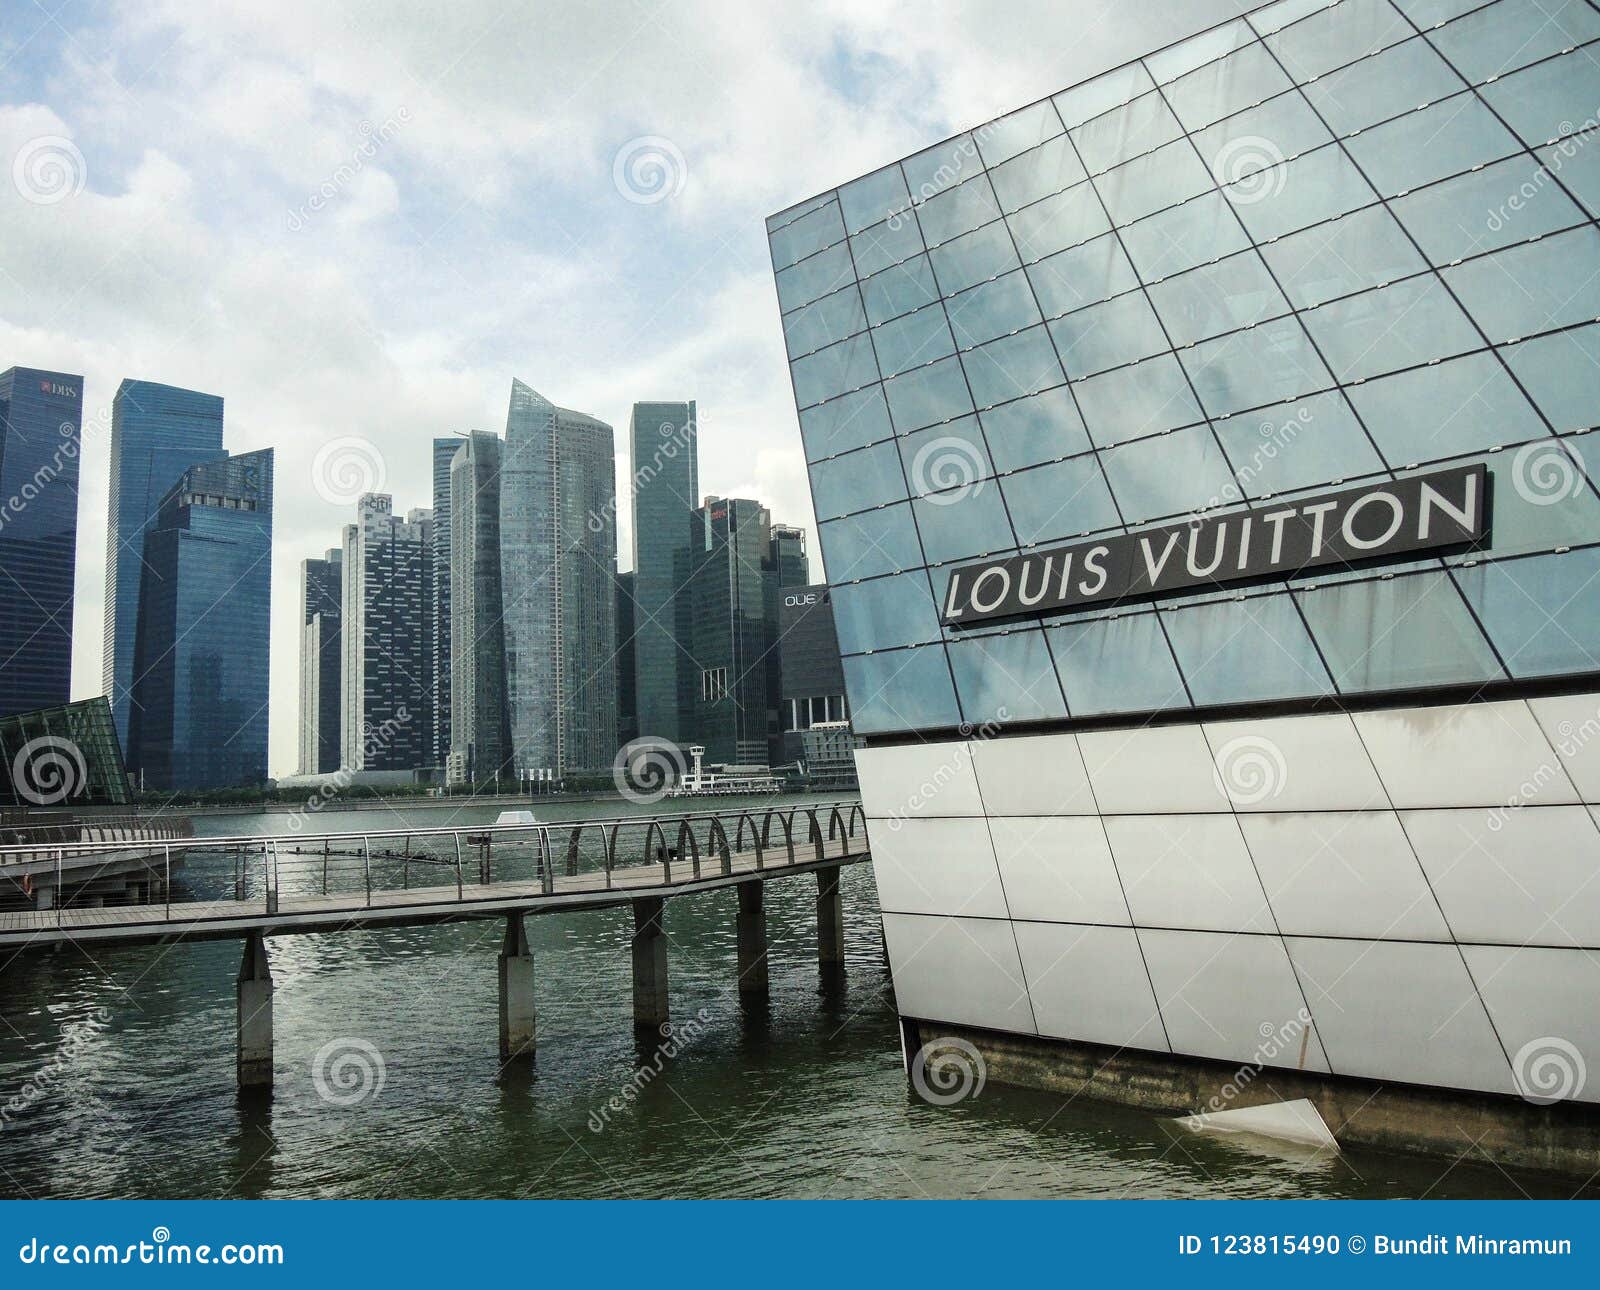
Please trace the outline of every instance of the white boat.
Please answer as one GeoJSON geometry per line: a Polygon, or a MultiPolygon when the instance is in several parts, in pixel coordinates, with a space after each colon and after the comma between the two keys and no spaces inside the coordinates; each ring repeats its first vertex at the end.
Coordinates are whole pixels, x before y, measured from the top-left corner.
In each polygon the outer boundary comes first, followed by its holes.
{"type": "Polygon", "coordinates": [[[691,768],[669,788],[668,795],[672,797],[762,794],[774,794],[781,791],[782,782],[765,767],[723,767],[712,770],[705,769],[703,763],[705,747],[693,744],[688,750],[692,763],[691,768]]]}

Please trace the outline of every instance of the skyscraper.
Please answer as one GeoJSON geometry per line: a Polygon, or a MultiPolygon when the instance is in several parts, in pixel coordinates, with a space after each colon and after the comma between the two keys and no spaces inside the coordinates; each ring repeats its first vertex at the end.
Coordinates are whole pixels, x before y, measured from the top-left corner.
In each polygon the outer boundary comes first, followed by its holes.
{"type": "Polygon", "coordinates": [[[222,397],[147,381],[123,380],[113,400],[105,581],[102,687],[110,701],[119,738],[127,745],[144,537],[167,493],[186,468],[223,456],[224,403],[222,397]]]}
{"type": "Polygon", "coordinates": [[[451,675],[449,683],[452,745],[447,763],[449,783],[489,781],[510,772],[510,739],[502,614],[500,533],[502,443],[497,435],[476,430],[458,445],[451,471],[451,675]]]}
{"type": "Polygon", "coordinates": [[[680,676],[687,677],[687,650],[678,633],[678,594],[681,586],[674,573],[689,544],[688,516],[699,503],[696,404],[692,402],[645,402],[634,404],[630,434],[631,474],[633,497],[632,556],[636,615],[634,652],[639,734],[679,741],[680,676]]]}
{"type": "Polygon", "coordinates": [[[65,704],[70,692],[82,389],[81,376],[14,367],[0,375],[0,717],[65,704]]]}
{"type": "Polygon", "coordinates": [[[346,528],[343,558],[341,765],[348,770],[412,770],[428,764],[430,711],[427,618],[430,511],[414,511],[405,520],[393,514],[391,496],[369,493],[359,500],[357,523],[346,528]]]}
{"type": "Polygon", "coordinates": [[[432,480],[433,522],[431,556],[430,644],[433,682],[431,701],[431,717],[434,748],[432,759],[436,765],[445,765],[451,749],[451,609],[452,529],[451,465],[464,440],[461,435],[436,437],[432,442],[432,480]]]}
{"type": "Polygon", "coordinates": [[[340,720],[343,659],[340,626],[342,615],[342,549],[329,549],[324,558],[303,560],[302,595],[303,624],[300,663],[300,773],[305,775],[335,772],[340,768],[341,743],[340,720]]]}
{"type": "Polygon", "coordinates": [[[809,583],[809,563],[806,547],[804,530],[794,526],[774,524],[771,530],[771,558],[778,588],[803,587],[809,583]]]}
{"type": "Polygon", "coordinates": [[[616,564],[614,439],[612,428],[592,417],[555,406],[522,382],[513,380],[501,477],[501,558],[507,688],[515,769],[519,773],[548,768],[558,774],[609,766],[617,748],[614,573],[616,564]]]}
{"type": "Polygon", "coordinates": [[[635,574],[629,572],[617,574],[616,582],[616,610],[618,701],[618,745],[624,745],[639,737],[637,699],[635,574]]]}
{"type": "Polygon", "coordinates": [[[267,774],[273,471],[273,451],[269,449],[194,465],[181,474],[162,499],[144,537],[129,726],[129,767],[148,789],[197,790],[262,782],[267,774]]]}

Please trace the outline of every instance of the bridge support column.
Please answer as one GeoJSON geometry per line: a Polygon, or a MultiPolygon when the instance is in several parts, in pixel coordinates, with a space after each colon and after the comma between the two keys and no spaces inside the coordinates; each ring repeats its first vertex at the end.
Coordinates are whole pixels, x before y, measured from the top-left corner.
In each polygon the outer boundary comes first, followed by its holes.
{"type": "Polygon", "coordinates": [[[245,938],[241,965],[237,981],[237,1076],[240,1089],[270,1087],[273,1081],[273,985],[264,936],[260,930],[252,930],[245,938]]]}
{"type": "Polygon", "coordinates": [[[664,900],[659,897],[646,897],[632,901],[635,925],[632,947],[634,1019],[636,1026],[658,1029],[669,1022],[667,944],[662,927],[664,900]]]}
{"type": "Polygon", "coordinates": [[[737,919],[737,962],[739,994],[742,1002],[757,1003],[767,1000],[769,992],[769,983],[766,922],[764,912],[765,883],[760,881],[740,883],[737,887],[739,904],[737,919]]]}
{"type": "Polygon", "coordinates": [[[825,986],[841,984],[845,973],[843,909],[839,886],[840,869],[836,866],[816,871],[818,889],[816,902],[818,935],[817,939],[819,968],[825,986]]]}
{"type": "Polygon", "coordinates": [[[499,1013],[499,1054],[502,1062],[534,1055],[536,1024],[534,989],[534,961],[527,942],[524,914],[517,913],[507,916],[504,939],[498,963],[499,1013]]]}

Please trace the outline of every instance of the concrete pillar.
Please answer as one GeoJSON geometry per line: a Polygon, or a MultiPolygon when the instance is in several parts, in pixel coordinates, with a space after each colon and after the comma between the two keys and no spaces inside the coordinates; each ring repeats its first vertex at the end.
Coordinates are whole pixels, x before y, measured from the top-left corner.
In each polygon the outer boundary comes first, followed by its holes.
{"type": "Polygon", "coordinates": [[[840,869],[836,866],[816,871],[818,886],[816,905],[817,911],[819,968],[825,985],[841,982],[845,972],[843,911],[839,887],[840,869]]]}
{"type": "Polygon", "coordinates": [[[237,1075],[240,1088],[270,1087],[273,1080],[273,985],[264,936],[260,930],[252,930],[245,938],[241,965],[237,981],[237,1075]]]}
{"type": "Polygon", "coordinates": [[[764,913],[765,882],[753,881],[739,884],[737,888],[739,903],[737,919],[737,961],[739,994],[742,1002],[759,1002],[767,999],[769,990],[766,923],[764,913]]]}
{"type": "Polygon", "coordinates": [[[632,945],[634,1018],[636,1026],[658,1028],[669,1023],[667,944],[662,927],[664,900],[659,897],[646,897],[632,901],[635,929],[632,945]]]}
{"type": "Polygon", "coordinates": [[[498,963],[499,1011],[499,1054],[502,1062],[534,1055],[536,1024],[534,989],[534,961],[527,943],[524,914],[516,913],[507,917],[503,944],[498,963]]]}

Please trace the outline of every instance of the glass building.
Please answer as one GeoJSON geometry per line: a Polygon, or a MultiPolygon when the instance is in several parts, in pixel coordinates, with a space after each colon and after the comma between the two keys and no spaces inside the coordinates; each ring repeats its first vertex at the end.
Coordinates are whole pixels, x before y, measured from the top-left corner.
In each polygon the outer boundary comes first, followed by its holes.
{"type": "Polygon", "coordinates": [[[1599,761],[1564,738],[1600,718],[1600,306],[1600,12],[1590,3],[1448,0],[1278,0],[800,203],[767,221],[782,322],[852,712],[899,1006],[908,1019],[1154,1052],[1247,1061],[1266,1027],[1306,1010],[1315,1019],[1300,1065],[1319,1072],[1486,1091],[1516,1091],[1521,1046],[1554,1033],[1600,1058],[1600,985],[1579,948],[1600,946],[1600,921],[1574,909],[1600,854],[1587,804],[1600,801],[1599,761]],[[1316,528],[1327,516],[1401,508],[1450,473],[1477,492],[1474,541],[1386,546],[1382,531],[1316,528]],[[1180,588],[1122,566],[1068,586],[1066,560],[1171,550],[1193,575],[1180,588]],[[1320,558],[1300,564],[1242,549],[1237,566],[1204,553],[1232,533],[1290,525],[1320,558]],[[1005,618],[969,611],[1023,574],[1005,618]],[[1060,574],[1063,597],[1027,587],[1060,574]]]}
{"type": "Polygon", "coordinates": [[[490,432],[474,431],[458,448],[452,467],[451,539],[452,567],[451,665],[452,748],[447,777],[452,784],[491,781],[511,773],[511,751],[504,644],[500,530],[502,441],[490,432]]]}
{"type": "Polygon", "coordinates": [[[808,761],[804,734],[815,725],[847,722],[848,712],[830,592],[827,584],[791,585],[781,588],[777,624],[778,653],[780,668],[780,717],[783,734],[782,755],[783,762],[808,761]]]}
{"type": "Polygon", "coordinates": [[[302,561],[302,630],[300,664],[300,725],[299,768],[302,775],[328,774],[341,768],[341,694],[343,651],[340,627],[342,612],[342,549],[329,549],[323,558],[302,561]]]}
{"type": "Polygon", "coordinates": [[[625,745],[639,737],[636,672],[636,625],[635,576],[631,571],[616,575],[616,616],[618,679],[618,745],[625,745]]]}
{"type": "Polygon", "coordinates": [[[680,730],[679,709],[689,684],[687,648],[678,631],[680,581],[675,572],[691,541],[688,517],[699,505],[696,403],[690,402],[644,402],[633,405],[630,433],[633,497],[632,554],[636,616],[634,648],[638,734],[677,742],[687,738],[680,730]]]}
{"type": "Polygon", "coordinates": [[[0,373],[0,717],[64,705],[70,693],[82,399],[82,376],[18,367],[0,373]]]}
{"type": "Polygon", "coordinates": [[[119,737],[127,742],[144,538],[168,490],[188,467],[223,455],[224,402],[221,397],[148,381],[123,380],[113,400],[106,555],[102,688],[110,699],[119,737]]]}
{"type": "Polygon", "coordinates": [[[436,765],[446,766],[451,748],[451,607],[452,532],[451,515],[452,493],[451,472],[453,461],[465,442],[464,435],[437,437],[432,442],[432,504],[433,516],[430,593],[430,649],[433,684],[430,706],[434,747],[432,759],[436,765]]]}
{"type": "Polygon", "coordinates": [[[191,466],[169,489],[144,537],[129,735],[129,766],[146,790],[196,790],[261,783],[267,776],[273,481],[273,452],[268,449],[191,466]]]}
{"type": "Polygon", "coordinates": [[[5,817],[0,817],[0,835],[8,844],[27,840],[5,834],[4,824],[24,824],[40,810],[65,811],[84,805],[130,805],[132,794],[107,699],[99,696],[58,707],[0,718],[0,808],[8,808],[5,817]]]}

